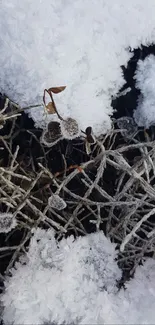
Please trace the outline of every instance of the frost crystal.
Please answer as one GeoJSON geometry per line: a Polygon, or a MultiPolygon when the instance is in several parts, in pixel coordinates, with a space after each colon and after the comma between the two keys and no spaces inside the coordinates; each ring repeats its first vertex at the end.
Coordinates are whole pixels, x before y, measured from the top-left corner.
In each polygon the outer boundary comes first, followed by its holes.
{"type": "Polygon", "coordinates": [[[117,124],[120,129],[124,129],[121,133],[124,137],[128,138],[132,138],[136,132],[138,128],[138,127],[134,121],[132,117],[128,117],[127,116],[120,118],[117,120],[117,124]]]}
{"type": "Polygon", "coordinates": [[[62,135],[63,135],[65,139],[69,139],[71,140],[78,137],[80,133],[80,130],[78,124],[76,120],[71,118],[67,118],[66,120],[61,121],[61,129],[62,135]]]}
{"type": "Polygon", "coordinates": [[[3,323],[9,325],[18,324],[29,325],[27,324],[40,325],[46,322],[46,324],[84,324],[154,324],[155,314],[155,260],[149,259],[145,262],[143,266],[139,266],[136,271],[133,279],[126,284],[126,290],[122,289],[118,290],[116,283],[121,279],[121,271],[118,267],[116,260],[117,254],[116,245],[112,243],[104,235],[102,231],[82,237],[76,239],[72,236],[62,239],[59,243],[55,238],[55,232],[53,229],[45,230],[38,229],[34,229],[34,235],[31,239],[28,252],[10,271],[12,275],[5,279],[5,291],[1,296],[1,301],[4,307],[3,314],[3,323]]]}
{"type": "Polygon", "coordinates": [[[16,227],[17,223],[16,219],[14,218],[12,213],[0,213],[0,233],[6,233],[10,231],[12,229],[16,227]]]}
{"type": "Polygon", "coordinates": [[[148,129],[151,125],[155,125],[155,57],[154,55],[150,55],[146,57],[144,61],[140,60],[138,62],[136,73],[135,75],[136,83],[137,88],[140,89],[141,93],[138,99],[138,104],[137,108],[134,113],[134,118],[138,126],[143,126],[148,129]]]}
{"type": "Polygon", "coordinates": [[[103,232],[100,232],[76,239],[72,236],[63,239],[59,242],[55,241],[53,229],[49,229],[48,231],[37,229],[34,233],[25,261],[16,264],[16,269],[12,269],[12,276],[6,279],[5,284],[6,289],[1,299],[4,306],[3,320],[5,324],[21,324],[25,325],[32,324],[43,324],[45,319],[48,324],[110,324],[119,323],[119,320],[112,305],[115,304],[117,291],[116,282],[121,276],[121,272],[115,260],[117,254],[115,250],[116,245],[111,243],[104,235],[103,232]]]}
{"type": "Polygon", "coordinates": [[[58,210],[62,210],[66,208],[66,206],[67,206],[65,201],[61,198],[60,197],[59,195],[55,194],[54,194],[50,196],[48,200],[48,202],[49,206],[53,208],[58,210]]]}

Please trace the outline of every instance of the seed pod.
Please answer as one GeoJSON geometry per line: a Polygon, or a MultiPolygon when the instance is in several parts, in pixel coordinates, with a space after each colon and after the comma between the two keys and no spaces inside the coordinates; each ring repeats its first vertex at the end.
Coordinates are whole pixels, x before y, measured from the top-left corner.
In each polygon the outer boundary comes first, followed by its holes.
{"type": "Polygon", "coordinates": [[[92,131],[92,127],[88,126],[90,127],[87,127],[85,131],[86,135],[86,141],[90,144],[95,144],[96,142],[95,138],[92,131]]]}
{"type": "Polygon", "coordinates": [[[66,120],[62,120],[60,123],[61,127],[61,132],[64,138],[67,139],[71,140],[78,137],[80,133],[80,130],[78,124],[76,120],[71,118],[67,118],[66,120]]]}

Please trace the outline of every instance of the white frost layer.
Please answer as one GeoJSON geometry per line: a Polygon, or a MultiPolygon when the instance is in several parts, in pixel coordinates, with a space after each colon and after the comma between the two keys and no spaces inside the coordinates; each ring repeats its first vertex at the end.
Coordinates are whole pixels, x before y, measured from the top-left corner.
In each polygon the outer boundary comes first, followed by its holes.
{"type": "MultiPolygon", "coordinates": [[[[55,96],[57,106],[62,116],[75,118],[83,130],[89,125],[93,127],[96,134],[103,133],[110,127],[110,116],[113,112],[110,104],[112,95],[116,95],[119,89],[124,83],[120,66],[126,64],[131,55],[128,51],[129,46],[133,49],[142,44],[149,44],[155,41],[155,0],[133,0],[128,1],[120,0],[72,0],[21,0],[1,0],[0,21],[1,32],[0,37],[0,90],[5,93],[13,100],[24,106],[42,102],[42,95],[44,88],[67,85],[66,90],[61,94],[55,96]]],[[[36,126],[44,127],[43,108],[35,108],[31,114],[36,122],[36,126]]],[[[54,117],[48,116],[48,120],[54,117]]]]}
{"type": "Polygon", "coordinates": [[[145,263],[143,267],[138,267],[134,278],[126,286],[127,290],[122,289],[119,293],[115,282],[120,279],[121,273],[115,260],[116,256],[115,246],[106,238],[102,232],[85,236],[76,240],[72,237],[63,240],[58,244],[54,238],[54,233],[52,229],[47,231],[38,229],[31,240],[29,251],[26,256],[20,263],[16,264],[16,269],[12,269],[12,277],[7,278],[5,284],[6,290],[1,299],[4,306],[3,320],[5,324],[18,324],[26,325],[31,324],[35,325],[44,324],[130,324],[153,324],[155,317],[155,261],[149,258],[145,263]]]}
{"type": "Polygon", "coordinates": [[[139,59],[137,69],[135,74],[136,84],[137,88],[139,88],[141,92],[138,103],[138,106],[134,113],[134,118],[136,122],[139,126],[143,126],[147,128],[154,124],[155,124],[155,57],[154,55],[150,55],[146,57],[144,61],[140,60],[139,59]]]}
{"type": "Polygon", "coordinates": [[[116,258],[115,246],[104,236],[102,232],[79,238],[75,242],[73,236],[63,240],[58,245],[54,238],[54,234],[52,230],[47,231],[38,230],[31,241],[30,249],[27,255],[27,265],[17,264],[17,270],[12,270],[12,276],[6,282],[6,291],[2,299],[5,306],[4,313],[4,320],[6,324],[43,324],[45,321],[49,323],[54,322],[57,324],[67,323],[65,324],[89,324],[98,322],[102,319],[111,321],[113,317],[112,305],[116,290],[116,280],[121,278],[121,273],[114,259],[116,258]]]}

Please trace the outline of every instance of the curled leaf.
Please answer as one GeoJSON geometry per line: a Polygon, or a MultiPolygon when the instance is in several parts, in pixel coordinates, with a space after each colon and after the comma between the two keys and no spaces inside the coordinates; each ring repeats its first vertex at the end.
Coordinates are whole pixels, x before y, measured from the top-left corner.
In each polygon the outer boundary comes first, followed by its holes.
{"type": "Polygon", "coordinates": [[[49,102],[45,107],[48,113],[51,114],[55,114],[56,112],[55,107],[52,102],[49,102]]]}
{"type": "Polygon", "coordinates": [[[48,92],[53,92],[51,93],[57,94],[63,91],[66,87],[67,86],[62,86],[58,87],[52,87],[48,89],[48,92]]]}
{"type": "Polygon", "coordinates": [[[91,135],[92,131],[92,126],[91,128],[90,126],[86,128],[85,132],[87,136],[91,135]]]}
{"type": "Polygon", "coordinates": [[[53,89],[51,88],[47,89],[49,90],[45,89],[44,90],[43,97],[43,101],[46,109],[49,114],[53,114],[56,113],[59,119],[62,120],[62,118],[59,113],[57,109],[53,98],[52,93],[50,89],[53,89]],[[46,93],[50,96],[51,100],[51,101],[47,106],[46,103],[46,99],[45,97],[46,93]]]}
{"type": "Polygon", "coordinates": [[[87,142],[91,144],[91,145],[96,143],[96,142],[95,138],[93,134],[92,127],[88,126],[90,127],[87,127],[85,131],[86,135],[86,138],[87,142]]]}

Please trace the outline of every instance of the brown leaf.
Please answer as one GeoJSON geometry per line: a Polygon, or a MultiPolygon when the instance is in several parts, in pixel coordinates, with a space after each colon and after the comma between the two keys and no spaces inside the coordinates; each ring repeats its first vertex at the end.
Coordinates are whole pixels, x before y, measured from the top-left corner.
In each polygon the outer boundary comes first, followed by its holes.
{"type": "Polygon", "coordinates": [[[52,87],[48,89],[48,92],[53,92],[51,93],[57,94],[63,91],[66,87],[67,86],[62,86],[58,87],[52,87]]]}
{"type": "Polygon", "coordinates": [[[51,114],[55,114],[56,112],[55,108],[52,102],[49,102],[45,107],[48,113],[51,114]]]}

